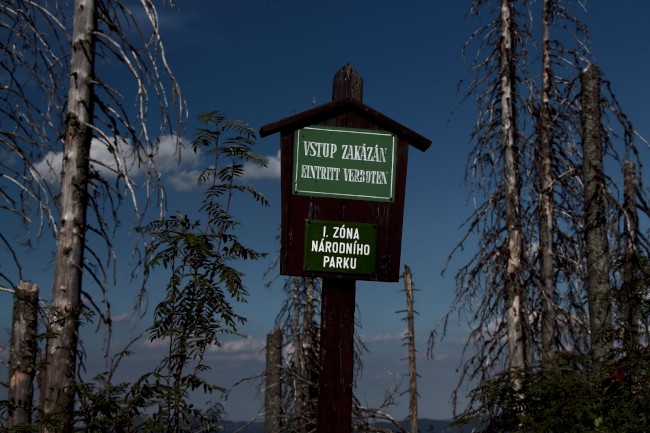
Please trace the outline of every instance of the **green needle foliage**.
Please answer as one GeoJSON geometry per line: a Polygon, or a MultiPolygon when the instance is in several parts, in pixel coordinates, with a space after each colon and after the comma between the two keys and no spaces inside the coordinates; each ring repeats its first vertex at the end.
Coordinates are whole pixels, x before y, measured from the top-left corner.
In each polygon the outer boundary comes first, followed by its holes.
{"type": "Polygon", "coordinates": [[[594,368],[593,359],[587,354],[577,354],[567,351],[559,353],[554,365],[518,372],[525,393],[513,388],[512,372],[505,372],[483,383],[472,391],[472,398],[479,402],[478,408],[458,416],[456,422],[461,425],[468,424],[475,426],[476,432],[582,433],[592,432],[609,433],[646,433],[650,431],[650,348],[648,344],[647,318],[650,313],[650,298],[647,293],[650,286],[650,263],[644,255],[627,255],[621,260],[635,263],[630,284],[619,289],[613,298],[614,308],[627,314],[619,314],[609,338],[620,342],[623,335],[629,334],[628,326],[634,327],[636,340],[627,344],[614,344],[599,368],[594,368]],[[636,303],[632,320],[628,316],[630,298],[636,303]]]}
{"type": "Polygon", "coordinates": [[[605,433],[642,433],[650,431],[650,382],[647,375],[650,364],[650,353],[646,347],[624,357],[607,363],[603,371],[595,371],[588,368],[590,361],[587,356],[576,356],[570,353],[562,354],[557,361],[557,366],[552,369],[522,374],[521,379],[527,392],[523,395],[512,387],[510,372],[486,382],[473,391],[473,397],[478,398],[483,402],[482,408],[457,418],[456,422],[461,425],[468,424],[477,426],[474,431],[481,432],[572,433],[600,432],[605,433]]]}

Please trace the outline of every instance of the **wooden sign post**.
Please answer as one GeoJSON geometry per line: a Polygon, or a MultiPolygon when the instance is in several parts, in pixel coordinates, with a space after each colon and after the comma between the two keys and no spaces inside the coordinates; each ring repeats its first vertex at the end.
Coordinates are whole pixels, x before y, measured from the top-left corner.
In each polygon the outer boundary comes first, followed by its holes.
{"type": "Polygon", "coordinates": [[[362,103],[363,87],[361,76],[348,64],[335,75],[332,102],[261,127],[260,136],[281,132],[281,177],[282,217],[281,240],[281,275],[323,277],[321,320],[318,433],[350,433],[352,413],[353,344],[356,280],[399,281],[399,274],[408,148],[410,144],[424,152],[431,144],[429,140],[362,103]]]}

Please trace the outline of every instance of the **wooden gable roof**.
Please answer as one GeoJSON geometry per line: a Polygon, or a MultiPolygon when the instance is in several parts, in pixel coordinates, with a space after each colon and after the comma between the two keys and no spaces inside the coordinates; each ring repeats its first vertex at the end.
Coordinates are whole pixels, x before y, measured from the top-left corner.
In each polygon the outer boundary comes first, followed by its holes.
{"type": "Polygon", "coordinates": [[[305,111],[263,126],[260,130],[260,135],[263,137],[279,132],[283,133],[290,132],[309,126],[321,123],[346,113],[352,112],[376,125],[383,130],[387,131],[394,134],[399,138],[421,151],[427,150],[432,142],[428,139],[370,107],[356,100],[350,98],[346,98],[321,105],[305,111]]]}

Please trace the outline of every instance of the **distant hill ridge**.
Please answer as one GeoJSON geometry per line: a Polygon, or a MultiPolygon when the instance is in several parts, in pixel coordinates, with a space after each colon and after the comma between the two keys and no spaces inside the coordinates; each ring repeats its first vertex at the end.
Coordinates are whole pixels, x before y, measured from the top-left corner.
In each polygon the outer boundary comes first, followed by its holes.
{"type": "MultiPolygon", "coordinates": [[[[450,426],[452,420],[438,420],[423,418],[418,420],[418,428],[420,433],[463,433],[472,431],[469,428],[461,429],[450,426]]],[[[242,421],[227,421],[224,426],[224,430],[220,430],[221,433],[233,433],[239,429],[239,433],[264,433],[264,426],[263,422],[256,422],[249,424],[242,421]]],[[[383,429],[388,429],[392,428],[393,431],[398,431],[391,423],[385,422],[376,422],[376,426],[383,429]]],[[[406,431],[409,431],[409,420],[404,420],[399,423],[406,431]]]]}

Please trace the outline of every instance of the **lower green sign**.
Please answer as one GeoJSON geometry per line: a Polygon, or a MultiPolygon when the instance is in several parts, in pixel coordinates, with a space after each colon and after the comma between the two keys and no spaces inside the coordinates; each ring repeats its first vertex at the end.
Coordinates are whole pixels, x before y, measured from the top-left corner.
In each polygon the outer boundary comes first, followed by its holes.
{"type": "Polygon", "coordinates": [[[311,271],[369,275],[375,273],[376,269],[377,226],[373,224],[335,221],[311,220],[306,220],[305,229],[305,242],[303,266],[304,270],[311,271]]]}

